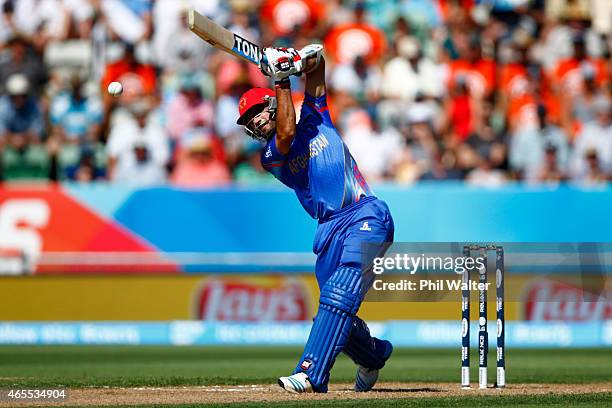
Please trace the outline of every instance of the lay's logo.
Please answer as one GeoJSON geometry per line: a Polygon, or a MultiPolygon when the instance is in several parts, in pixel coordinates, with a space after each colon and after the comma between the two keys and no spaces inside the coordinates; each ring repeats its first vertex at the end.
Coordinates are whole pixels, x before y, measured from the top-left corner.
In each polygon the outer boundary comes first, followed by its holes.
{"type": "Polygon", "coordinates": [[[524,316],[526,320],[549,321],[572,321],[605,320],[612,319],[612,301],[610,295],[603,289],[602,293],[595,293],[588,291],[581,287],[566,283],[549,280],[540,280],[528,288],[524,304],[524,316]]]}
{"type": "Polygon", "coordinates": [[[266,321],[304,321],[309,319],[308,296],[308,291],[299,281],[287,279],[253,279],[243,278],[239,279],[215,278],[206,281],[196,295],[196,315],[198,319],[209,321],[238,321],[243,322],[266,321]]]}

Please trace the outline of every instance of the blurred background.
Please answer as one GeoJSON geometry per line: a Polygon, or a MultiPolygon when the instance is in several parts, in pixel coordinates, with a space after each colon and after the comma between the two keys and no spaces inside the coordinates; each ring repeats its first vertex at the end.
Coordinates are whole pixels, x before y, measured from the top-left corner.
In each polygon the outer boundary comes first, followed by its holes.
{"type": "MultiPolygon", "coordinates": [[[[178,186],[213,187],[231,184],[259,185],[273,182],[256,161],[258,146],[247,139],[236,124],[238,96],[249,87],[269,85],[257,69],[203,43],[186,28],[186,11],[193,7],[244,37],[262,45],[301,47],[315,41],[325,45],[331,111],[335,122],[370,182],[388,181],[406,185],[422,180],[464,180],[471,184],[497,186],[516,179],[527,183],[572,181],[591,184],[604,183],[612,174],[612,145],[610,112],[612,4],[605,0],[522,0],[518,1],[438,0],[331,1],[305,0],[220,1],[216,0],[1,0],[0,27],[0,140],[2,152],[1,177],[6,181],[29,179],[89,182],[107,180],[125,185],[146,186],[170,183],[178,186]],[[121,81],[126,93],[117,101],[103,92],[111,81],[121,81]]],[[[301,107],[303,81],[294,79],[295,105],[301,107]]]]}
{"type": "MultiPolygon", "coordinates": [[[[311,244],[316,224],[306,216],[293,195],[260,167],[258,146],[236,126],[238,97],[250,87],[270,85],[257,69],[209,46],[187,30],[186,11],[193,8],[257,44],[300,47],[315,41],[325,44],[329,104],[333,120],[376,193],[389,203],[396,222],[396,241],[428,241],[611,242],[612,174],[612,1],[601,0],[0,0],[0,273],[0,339],[4,343],[235,344],[281,342],[302,344],[318,301],[311,244]],[[123,83],[124,95],[113,99],[104,91],[112,80],[123,83]],[[228,325],[214,326],[220,322],[263,322],[269,326],[228,325]]],[[[580,287],[532,286],[521,279],[526,300],[509,307],[507,317],[514,321],[538,320],[539,326],[511,326],[510,346],[608,346],[612,344],[611,301],[585,302],[580,287]],[[529,307],[540,292],[575,296],[573,303],[547,302],[546,310],[529,307]]],[[[458,305],[453,303],[388,305],[370,302],[363,307],[363,319],[388,322],[372,328],[395,335],[399,345],[459,346],[458,305]]],[[[292,77],[296,109],[302,105],[303,79],[292,77]]],[[[604,257],[604,272],[609,274],[612,261],[604,257]]]]}

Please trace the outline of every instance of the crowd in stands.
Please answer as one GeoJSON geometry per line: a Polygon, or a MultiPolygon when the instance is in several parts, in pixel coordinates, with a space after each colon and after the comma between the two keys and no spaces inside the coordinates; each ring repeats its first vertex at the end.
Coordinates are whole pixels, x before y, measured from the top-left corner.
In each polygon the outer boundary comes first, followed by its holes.
{"type": "MultiPolygon", "coordinates": [[[[181,187],[206,188],[236,183],[253,185],[274,182],[259,164],[259,145],[245,136],[237,124],[239,96],[250,87],[271,85],[257,68],[206,44],[187,29],[187,10],[193,8],[257,44],[300,48],[312,42],[324,43],[327,68],[328,97],[331,115],[368,181],[408,184],[423,180],[461,180],[483,186],[497,186],[515,180],[530,183],[572,182],[597,185],[612,180],[612,0],[226,0],[0,0],[0,179],[9,182],[17,180],[43,180],[89,182],[103,180],[139,187],[170,183],[181,187]],[[125,92],[116,99],[104,92],[112,81],[121,81],[125,92]]],[[[299,113],[304,90],[303,78],[291,78],[295,104],[299,113]]]]}

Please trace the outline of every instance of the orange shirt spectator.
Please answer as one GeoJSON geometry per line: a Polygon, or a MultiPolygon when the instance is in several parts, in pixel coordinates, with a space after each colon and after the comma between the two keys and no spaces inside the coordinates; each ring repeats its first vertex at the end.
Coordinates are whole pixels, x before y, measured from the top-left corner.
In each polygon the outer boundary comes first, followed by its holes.
{"type": "Polygon", "coordinates": [[[608,71],[605,60],[594,58],[588,55],[584,37],[578,36],[573,39],[573,57],[559,61],[555,68],[553,73],[555,81],[559,84],[561,92],[566,92],[572,95],[582,93],[584,85],[584,80],[587,75],[593,77],[597,86],[602,87],[608,82],[608,71]]]}
{"type": "Polygon", "coordinates": [[[282,36],[291,32],[298,26],[309,30],[315,27],[319,19],[323,14],[323,4],[316,0],[265,0],[262,6],[260,16],[263,21],[270,23],[276,35],[282,36]]]}
{"type": "Polygon", "coordinates": [[[561,120],[561,108],[559,100],[551,92],[543,92],[538,98],[531,93],[526,93],[519,97],[511,99],[508,104],[507,115],[510,131],[514,131],[518,128],[525,127],[538,127],[539,121],[537,112],[538,102],[545,106],[548,118],[551,123],[559,124],[561,120]]]}
{"type": "Polygon", "coordinates": [[[465,60],[456,60],[450,63],[450,70],[449,83],[454,84],[459,76],[464,77],[469,87],[471,96],[482,98],[490,94],[494,90],[496,79],[496,69],[494,61],[486,59],[479,59],[473,62],[465,60]]]}
{"type": "Polygon", "coordinates": [[[503,66],[500,72],[500,88],[509,100],[522,97],[527,93],[529,89],[529,81],[527,69],[522,63],[510,63],[503,66]]]}
{"type": "Polygon", "coordinates": [[[506,98],[507,102],[506,109],[506,115],[510,129],[510,133],[521,127],[539,127],[537,112],[538,103],[544,105],[548,116],[552,123],[559,123],[561,119],[561,110],[559,100],[551,93],[548,78],[543,71],[540,70],[536,73],[529,73],[527,67],[521,63],[510,63],[501,68],[500,75],[499,86],[502,93],[506,98]]]}
{"type": "Polygon", "coordinates": [[[601,59],[587,58],[583,60],[579,60],[574,57],[569,59],[561,60],[557,65],[554,74],[557,83],[560,84],[560,89],[573,95],[582,92],[585,74],[585,70],[593,70],[595,82],[599,87],[603,87],[607,83],[608,77],[606,61],[601,59]]]}
{"type": "Polygon", "coordinates": [[[384,53],[387,47],[385,36],[383,32],[377,28],[369,24],[362,22],[338,25],[329,32],[325,39],[325,46],[326,52],[330,53],[338,63],[351,63],[357,56],[361,56],[370,64],[378,62],[384,53]]]}
{"type": "Polygon", "coordinates": [[[464,142],[469,136],[473,129],[472,111],[473,111],[469,95],[460,95],[452,99],[450,109],[450,119],[452,123],[454,132],[460,142],[464,142]]]}
{"type": "Polygon", "coordinates": [[[127,44],[125,49],[123,58],[107,66],[105,72],[102,82],[103,89],[106,89],[111,82],[117,81],[122,83],[126,96],[136,96],[150,94],[155,92],[157,84],[156,73],[153,66],[139,63],[136,59],[133,45],[127,44]]]}
{"type": "Polygon", "coordinates": [[[464,142],[474,130],[475,122],[475,112],[474,99],[471,95],[468,85],[464,77],[458,77],[456,81],[451,88],[451,95],[445,107],[447,116],[449,121],[450,129],[458,142],[464,142]]]}

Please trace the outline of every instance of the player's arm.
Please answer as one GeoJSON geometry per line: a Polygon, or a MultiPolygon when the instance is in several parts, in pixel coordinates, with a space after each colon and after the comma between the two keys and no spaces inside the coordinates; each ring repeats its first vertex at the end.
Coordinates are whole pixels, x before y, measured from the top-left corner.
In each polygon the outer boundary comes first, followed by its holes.
{"type": "Polygon", "coordinates": [[[306,75],[306,93],[316,98],[322,96],[326,93],[325,72],[325,62],[323,57],[321,56],[319,62],[315,59],[309,60],[305,69],[306,75]],[[311,64],[315,67],[310,72],[308,64],[311,64]]]}
{"type": "Polygon", "coordinates": [[[277,106],[276,119],[276,148],[281,154],[286,155],[289,151],[296,134],[296,115],[292,99],[289,79],[287,77],[286,79],[277,83],[275,87],[276,89],[277,106]]]}
{"type": "MultiPolygon", "coordinates": [[[[317,64],[321,57],[322,46],[313,44],[298,51],[292,48],[264,48],[260,68],[263,74],[273,78],[276,85],[277,108],[276,117],[276,147],[281,154],[287,154],[295,137],[296,131],[296,116],[291,95],[289,76],[304,73],[308,75],[315,73],[309,71],[317,68],[317,64]]],[[[324,68],[323,73],[313,77],[315,82],[321,82],[319,78],[323,78],[321,92],[325,93],[324,80],[324,68]]]]}

